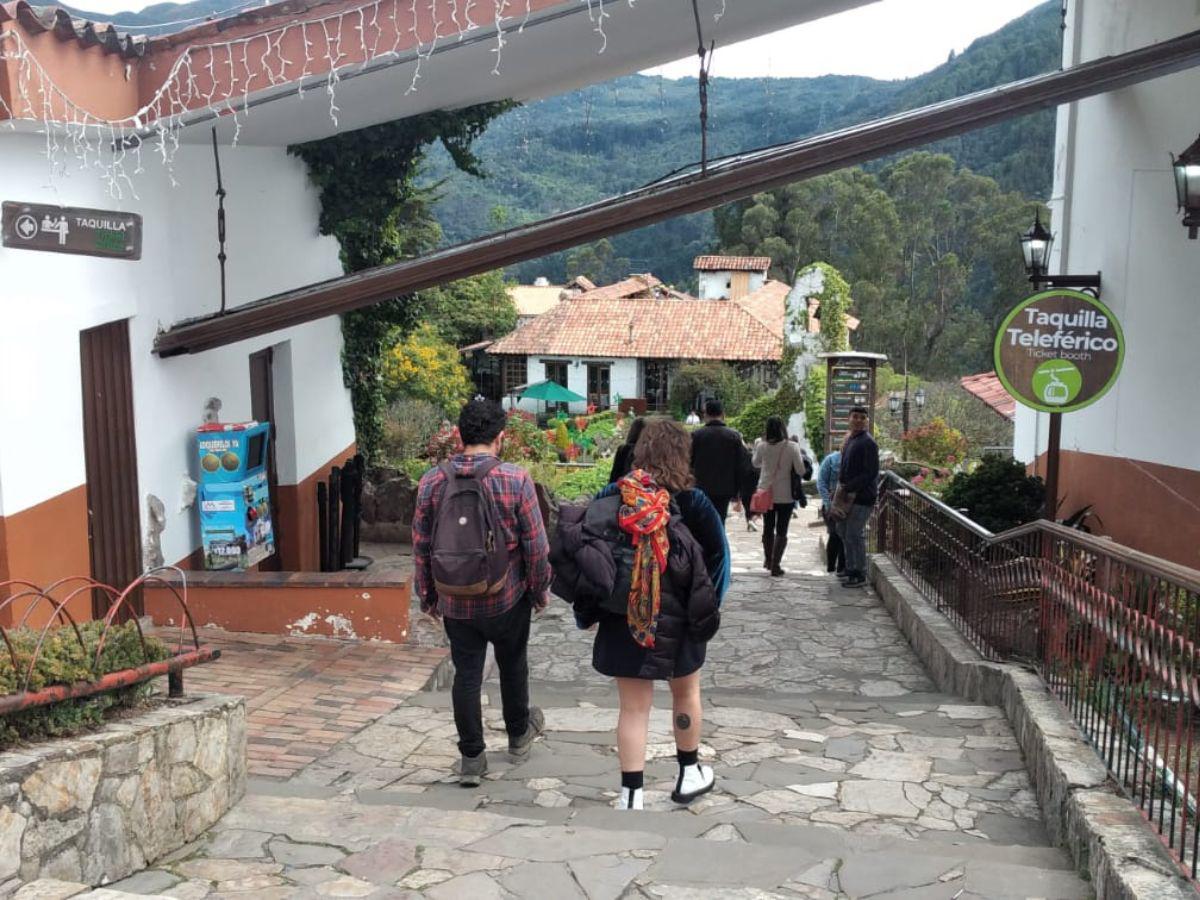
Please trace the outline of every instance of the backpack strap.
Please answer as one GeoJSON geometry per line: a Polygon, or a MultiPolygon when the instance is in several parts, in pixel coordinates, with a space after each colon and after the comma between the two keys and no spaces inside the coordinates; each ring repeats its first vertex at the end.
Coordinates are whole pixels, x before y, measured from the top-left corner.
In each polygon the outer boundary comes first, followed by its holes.
{"type": "Polygon", "coordinates": [[[496,457],[492,457],[477,465],[473,471],[473,475],[478,481],[482,482],[491,471],[501,465],[502,461],[496,457]]]}

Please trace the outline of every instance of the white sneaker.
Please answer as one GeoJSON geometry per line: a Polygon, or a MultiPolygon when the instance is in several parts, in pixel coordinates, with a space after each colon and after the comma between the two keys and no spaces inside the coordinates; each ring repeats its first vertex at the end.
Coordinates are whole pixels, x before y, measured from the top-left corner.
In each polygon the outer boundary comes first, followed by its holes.
{"type": "Polygon", "coordinates": [[[643,788],[628,788],[622,787],[616,808],[624,810],[644,810],[643,788]]]}
{"type": "Polygon", "coordinates": [[[670,796],[675,803],[685,804],[689,803],[698,797],[712,790],[715,782],[715,774],[710,766],[699,764],[681,766],[675,789],[670,796]]]}

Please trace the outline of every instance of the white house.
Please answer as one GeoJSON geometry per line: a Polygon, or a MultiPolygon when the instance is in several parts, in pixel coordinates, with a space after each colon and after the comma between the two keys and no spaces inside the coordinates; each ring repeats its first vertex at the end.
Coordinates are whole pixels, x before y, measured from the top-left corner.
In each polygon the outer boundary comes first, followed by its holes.
{"type": "MultiPolygon", "coordinates": [[[[1092,504],[1102,521],[1101,531],[1119,542],[1194,568],[1200,568],[1200,411],[1196,351],[1200,344],[1200,241],[1190,240],[1178,217],[1170,157],[1194,142],[1200,123],[1195,100],[1200,95],[1200,70],[1190,70],[1058,108],[1052,229],[1057,233],[1050,273],[1102,274],[1101,301],[1120,319],[1126,342],[1123,370],[1112,389],[1094,405],[1062,416],[1060,516],[1092,504]]],[[[1137,16],[1123,0],[1070,0],[1067,10],[1063,65],[1070,66],[1145,46],[1200,28],[1200,12],[1194,0],[1168,0],[1139,6],[1137,16]]],[[[1015,454],[1044,475],[1049,416],[1018,405],[1014,443],[1015,454]]]]}

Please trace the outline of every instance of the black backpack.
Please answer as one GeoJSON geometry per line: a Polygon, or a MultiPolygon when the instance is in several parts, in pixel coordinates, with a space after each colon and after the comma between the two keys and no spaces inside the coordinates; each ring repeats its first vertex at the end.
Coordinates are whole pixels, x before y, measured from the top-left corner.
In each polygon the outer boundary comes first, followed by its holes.
{"type": "Polygon", "coordinates": [[[491,494],[482,484],[483,480],[501,462],[493,458],[480,463],[471,474],[458,474],[449,462],[443,463],[441,468],[446,477],[446,485],[436,512],[431,542],[432,575],[436,589],[441,593],[457,597],[474,597],[495,594],[503,588],[509,565],[509,554],[499,514],[491,494]]]}

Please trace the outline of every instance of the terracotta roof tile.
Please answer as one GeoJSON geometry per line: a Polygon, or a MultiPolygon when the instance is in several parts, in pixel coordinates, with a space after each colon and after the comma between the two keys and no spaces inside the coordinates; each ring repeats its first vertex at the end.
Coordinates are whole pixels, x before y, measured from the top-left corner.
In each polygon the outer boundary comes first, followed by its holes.
{"type": "Polygon", "coordinates": [[[737,360],[752,361],[779,360],[782,354],[782,336],[771,332],[759,319],[735,302],[643,298],[604,301],[573,299],[563,303],[492,345],[487,352],[495,354],[539,354],[567,356],[737,360]]]}
{"type": "Polygon", "coordinates": [[[631,297],[651,291],[663,284],[658,278],[650,274],[634,275],[613,284],[591,289],[579,294],[575,295],[574,300],[613,300],[631,297]]]}
{"type": "Polygon", "coordinates": [[[693,264],[693,269],[699,271],[740,271],[767,272],[772,262],[770,257],[756,257],[709,255],[703,255],[695,258],[693,264]]]}
{"type": "Polygon", "coordinates": [[[735,302],[749,312],[772,332],[782,337],[786,315],[786,300],[791,289],[786,283],[769,279],[763,286],[735,302]]]}
{"type": "Polygon", "coordinates": [[[968,392],[979,399],[998,414],[1009,420],[1015,420],[1016,402],[1003,386],[995,371],[960,378],[960,385],[968,392]]]}
{"type": "Polygon", "coordinates": [[[120,54],[124,58],[143,56],[149,46],[149,40],[142,36],[135,36],[118,31],[114,26],[73,17],[67,10],[57,7],[34,7],[24,0],[13,0],[13,2],[0,3],[0,25],[13,20],[25,31],[31,34],[52,32],[62,41],[75,41],[85,48],[98,45],[108,52],[120,54]]]}

